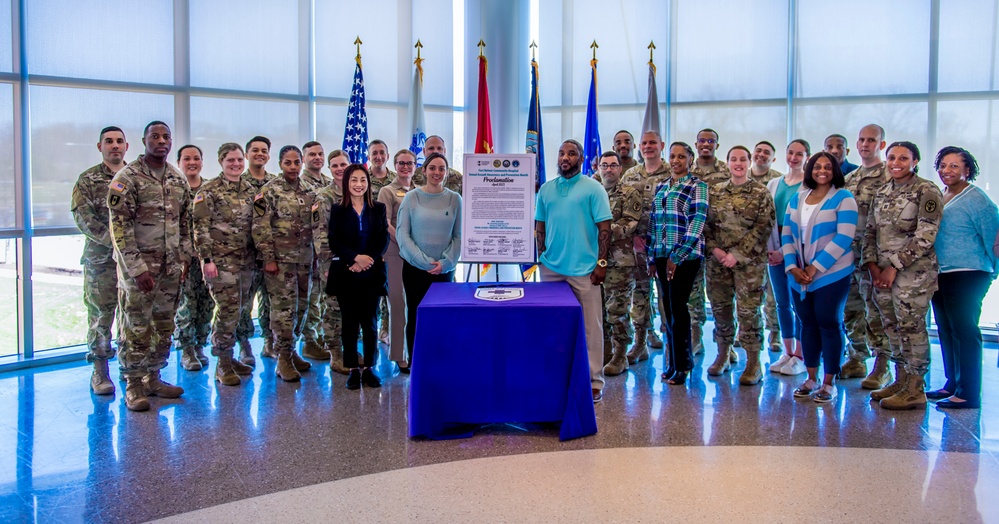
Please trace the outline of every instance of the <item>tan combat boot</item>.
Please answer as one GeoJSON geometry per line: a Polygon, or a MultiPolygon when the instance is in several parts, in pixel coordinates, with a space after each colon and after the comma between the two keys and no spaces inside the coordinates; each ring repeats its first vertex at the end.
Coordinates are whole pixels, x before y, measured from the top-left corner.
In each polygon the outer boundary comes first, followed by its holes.
{"type": "Polygon", "coordinates": [[[275,351],[273,347],[273,339],[265,337],[262,351],[261,356],[266,358],[270,358],[277,359],[278,355],[275,351]]]}
{"type": "Polygon", "coordinates": [[[873,368],[870,373],[861,383],[861,388],[869,390],[879,390],[892,381],[892,375],[889,369],[889,357],[881,353],[877,353],[873,368]]]}
{"type": "Polygon", "coordinates": [[[192,371],[200,371],[203,367],[195,352],[195,348],[191,347],[184,347],[182,350],[181,365],[185,370],[192,371]]]}
{"type": "Polygon", "coordinates": [[[612,340],[613,354],[609,362],[604,366],[603,371],[606,376],[614,376],[619,375],[629,368],[629,362],[626,353],[627,346],[619,340],[612,340]]]}
{"type": "Polygon", "coordinates": [[[300,380],[301,376],[292,359],[291,353],[279,355],[276,368],[275,370],[278,377],[279,377],[286,382],[296,382],[300,380]]]}
{"type": "Polygon", "coordinates": [[[762,380],[763,376],[760,361],[760,352],[751,350],[747,352],[747,361],[745,369],[739,379],[740,385],[756,385],[762,380]]]}
{"type": "Polygon", "coordinates": [[[202,368],[206,368],[209,363],[209,359],[204,353],[203,346],[199,345],[194,348],[194,352],[195,356],[202,366],[202,368]]]}
{"type": "Polygon", "coordinates": [[[780,332],[772,329],[769,333],[768,343],[770,352],[776,352],[783,353],[784,350],[781,337],[780,332]]]}
{"type": "Polygon", "coordinates": [[[302,356],[309,359],[320,360],[328,360],[332,357],[329,352],[319,345],[317,341],[306,341],[303,346],[302,351],[302,356]]]}
{"type": "Polygon", "coordinates": [[[228,356],[220,356],[217,361],[215,373],[215,379],[221,384],[227,386],[236,386],[241,384],[241,379],[236,373],[233,368],[233,358],[228,356]]]}
{"type": "Polygon", "coordinates": [[[703,337],[703,331],[701,326],[695,322],[691,327],[691,350],[693,355],[696,355],[704,353],[704,349],[702,337],[703,337]]]}
{"type": "Polygon", "coordinates": [[[604,365],[608,364],[613,356],[613,352],[612,343],[610,339],[606,338],[603,341],[603,359],[602,361],[604,365]]]}
{"type": "Polygon", "coordinates": [[[654,349],[664,349],[664,344],[662,340],[659,336],[654,330],[650,328],[647,332],[647,342],[648,346],[654,349]]]}
{"type": "Polygon", "coordinates": [[[871,399],[879,401],[892,396],[905,387],[907,379],[907,374],[902,364],[895,364],[895,381],[883,388],[872,391],[870,395],[871,399]]]}
{"type": "Polygon", "coordinates": [[[131,411],[146,411],[150,409],[150,403],[146,395],[143,380],[138,377],[126,377],[125,399],[126,407],[131,411]]]}
{"type": "Polygon", "coordinates": [[[256,361],[250,344],[248,340],[241,340],[238,342],[239,348],[239,361],[243,364],[251,368],[255,368],[256,361]]]}
{"type": "Polygon", "coordinates": [[[303,372],[309,370],[311,367],[311,363],[305,360],[299,355],[297,351],[293,350],[289,353],[294,366],[299,372],[303,372]]]}
{"type": "Polygon", "coordinates": [[[175,398],[179,398],[184,392],[183,388],[178,386],[173,385],[161,380],[160,371],[155,371],[142,378],[145,394],[149,396],[156,396],[170,399],[175,398]]]}
{"type": "Polygon", "coordinates": [[[707,373],[712,376],[719,376],[730,370],[730,366],[729,356],[730,348],[726,346],[719,346],[717,355],[714,363],[709,366],[707,370],[707,373]]]}
{"type": "Polygon", "coordinates": [[[349,370],[343,366],[343,356],[342,347],[338,344],[332,344],[328,346],[328,348],[331,354],[330,365],[331,372],[345,375],[349,375],[349,370]]]}
{"type": "Polygon", "coordinates": [[[734,348],[734,347],[729,349],[728,358],[729,356],[729,362],[734,365],[739,363],[739,356],[737,352],[734,348]]]}
{"type": "Polygon", "coordinates": [[[115,392],[114,382],[110,379],[108,359],[94,359],[93,366],[93,371],[91,379],[91,387],[94,394],[99,395],[113,395],[115,392]]]}
{"type": "Polygon", "coordinates": [[[638,330],[636,333],[635,341],[631,349],[626,355],[629,364],[632,365],[636,364],[649,358],[649,352],[647,342],[647,331],[643,330],[638,330]]]}
{"type": "Polygon", "coordinates": [[[866,361],[850,358],[841,368],[839,375],[839,379],[866,378],[868,375],[866,361]]]}
{"type": "Polygon", "coordinates": [[[880,401],[880,407],[884,409],[897,410],[925,409],[927,405],[927,398],[924,391],[925,385],[923,377],[915,375],[907,375],[904,387],[891,396],[880,401]]]}
{"type": "Polygon", "coordinates": [[[244,364],[239,360],[235,358],[231,358],[231,366],[233,370],[237,375],[242,376],[247,376],[252,375],[253,371],[253,367],[244,364]]]}

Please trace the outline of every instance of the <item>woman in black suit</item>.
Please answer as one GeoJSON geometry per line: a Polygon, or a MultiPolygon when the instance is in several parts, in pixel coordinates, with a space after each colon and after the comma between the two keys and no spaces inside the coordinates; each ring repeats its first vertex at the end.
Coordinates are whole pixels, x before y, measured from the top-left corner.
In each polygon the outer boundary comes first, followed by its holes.
{"type": "Polygon", "coordinates": [[[371,367],[376,361],[377,342],[376,315],[380,299],[388,294],[386,268],[382,257],[388,245],[388,225],[385,205],[373,200],[370,183],[370,173],[364,165],[352,164],[346,168],[342,181],[344,199],[331,210],[328,229],[329,245],[334,257],[330,268],[326,292],[337,297],[342,316],[342,342],[344,350],[344,366],[350,370],[346,385],[348,389],[356,390],[363,386],[373,388],[380,387],[381,381],[371,367]],[[363,339],[363,357],[368,366],[360,370],[356,351],[359,329],[363,339]]]}

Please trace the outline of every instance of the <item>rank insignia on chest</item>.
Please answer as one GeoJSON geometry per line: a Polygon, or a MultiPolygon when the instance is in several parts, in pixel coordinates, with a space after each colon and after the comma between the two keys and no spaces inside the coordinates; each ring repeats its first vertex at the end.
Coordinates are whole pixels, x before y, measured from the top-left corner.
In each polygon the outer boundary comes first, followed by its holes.
{"type": "Polygon", "coordinates": [[[305,205],[305,200],[302,198],[298,198],[298,201],[299,205],[305,205]]]}

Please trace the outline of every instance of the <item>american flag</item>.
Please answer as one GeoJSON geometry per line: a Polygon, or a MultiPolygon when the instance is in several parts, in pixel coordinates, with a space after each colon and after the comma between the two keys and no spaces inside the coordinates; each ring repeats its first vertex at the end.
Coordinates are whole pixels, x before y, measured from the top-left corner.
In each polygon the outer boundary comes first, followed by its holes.
{"type": "Polygon", "coordinates": [[[348,107],[342,149],[349,157],[351,163],[366,164],[368,159],[367,152],[368,135],[367,128],[367,121],[364,102],[364,86],[360,55],[356,59],[356,65],[348,107]]]}

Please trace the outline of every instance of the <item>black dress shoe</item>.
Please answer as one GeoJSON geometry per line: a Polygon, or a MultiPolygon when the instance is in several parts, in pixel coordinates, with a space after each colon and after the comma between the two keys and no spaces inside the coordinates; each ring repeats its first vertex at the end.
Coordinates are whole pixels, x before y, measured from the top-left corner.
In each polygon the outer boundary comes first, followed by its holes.
{"type": "Polygon", "coordinates": [[[942,399],[936,403],[936,406],[940,408],[951,409],[976,409],[980,408],[980,403],[971,401],[957,402],[947,399],[942,399]]]}
{"type": "Polygon", "coordinates": [[[671,366],[667,367],[661,375],[661,379],[664,381],[669,381],[676,373],[676,369],[671,366]]]}
{"type": "Polygon", "coordinates": [[[686,385],[687,380],[688,376],[688,372],[684,371],[676,371],[673,376],[666,381],[668,385],[686,385]]]}
{"type": "Polygon", "coordinates": [[[943,389],[939,389],[925,392],[926,398],[930,400],[939,400],[948,398],[954,394],[943,389]]]}
{"type": "Polygon", "coordinates": [[[361,381],[366,388],[381,388],[381,381],[379,377],[373,372],[372,368],[368,367],[369,368],[365,368],[361,374],[361,381]]]}
{"type": "Polygon", "coordinates": [[[358,368],[352,368],[349,373],[346,384],[346,388],[350,390],[355,390],[360,389],[361,385],[361,373],[358,368]]]}

